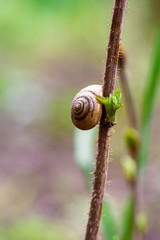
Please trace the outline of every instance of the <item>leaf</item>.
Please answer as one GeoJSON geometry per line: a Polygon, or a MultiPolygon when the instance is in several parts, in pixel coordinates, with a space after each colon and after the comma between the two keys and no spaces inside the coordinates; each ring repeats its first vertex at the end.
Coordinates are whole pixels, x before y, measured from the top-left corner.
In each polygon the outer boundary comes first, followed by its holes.
{"type": "Polygon", "coordinates": [[[142,110],[142,122],[141,141],[141,145],[138,157],[138,161],[140,173],[144,172],[145,167],[146,167],[150,141],[150,133],[152,117],[153,112],[155,103],[156,95],[158,87],[158,85],[160,82],[160,30],[158,36],[155,46],[155,53],[154,57],[151,62],[151,67],[149,76],[144,94],[144,98],[142,110]]]}
{"type": "Polygon", "coordinates": [[[123,225],[122,240],[132,240],[133,226],[134,226],[133,222],[134,218],[134,201],[133,196],[130,196],[127,200],[125,207],[124,215],[122,216],[124,216],[123,225]]]}
{"type": "Polygon", "coordinates": [[[93,170],[93,163],[94,155],[93,151],[94,147],[94,141],[96,133],[96,127],[92,129],[87,131],[83,131],[76,128],[75,127],[74,138],[74,148],[75,160],[81,169],[83,173],[88,187],[91,192],[91,185],[92,175],[90,174],[93,170]]]}
{"type": "Polygon", "coordinates": [[[102,211],[102,222],[104,227],[105,239],[107,240],[111,240],[115,239],[112,237],[117,234],[117,228],[113,214],[111,210],[111,206],[110,206],[109,202],[105,201],[103,204],[102,211]]]}
{"type": "Polygon", "coordinates": [[[118,102],[120,102],[121,98],[121,90],[118,88],[117,87],[115,94],[118,102]]]}
{"type": "Polygon", "coordinates": [[[115,115],[115,114],[117,110],[118,109],[122,107],[121,102],[120,104],[121,95],[121,91],[120,89],[116,89],[116,90],[115,94],[110,94],[110,96],[105,98],[106,97],[98,96],[97,95],[97,99],[105,106],[107,115],[107,121],[110,122],[114,123],[115,115]]]}

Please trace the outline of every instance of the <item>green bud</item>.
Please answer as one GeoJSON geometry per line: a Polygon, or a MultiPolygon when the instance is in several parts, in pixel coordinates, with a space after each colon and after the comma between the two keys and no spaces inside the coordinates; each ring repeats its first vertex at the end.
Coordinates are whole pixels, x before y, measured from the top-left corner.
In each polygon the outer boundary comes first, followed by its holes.
{"type": "Polygon", "coordinates": [[[146,234],[147,230],[147,217],[145,213],[143,212],[139,213],[136,217],[136,226],[139,233],[143,235],[146,234]]]}
{"type": "Polygon", "coordinates": [[[122,159],[121,163],[122,167],[126,180],[129,180],[127,181],[132,182],[136,180],[137,170],[137,165],[134,159],[129,156],[126,156],[126,157],[122,159]]]}
{"type": "Polygon", "coordinates": [[[117,88],[115,94],[110,94],[110,96],[108,97],[97,96],[97,99],[103,104],[104,104],[106,110],[107,116],[107,121],[113,123],[114,123],[115,119],[115,115],[117,110],[122,107],[124,106],[120,103],[121,95],[121,91],[118,87],[118,90],[117,88]]]}
{"type": "Polygon", "coordinates": [[[140,143],[140,137],[139,133],[136,129],[132,128],[127,128],[125,131],[124,135],[127,146],[127,147],[131,153],[136,152],[138,151],[140,143]]]}

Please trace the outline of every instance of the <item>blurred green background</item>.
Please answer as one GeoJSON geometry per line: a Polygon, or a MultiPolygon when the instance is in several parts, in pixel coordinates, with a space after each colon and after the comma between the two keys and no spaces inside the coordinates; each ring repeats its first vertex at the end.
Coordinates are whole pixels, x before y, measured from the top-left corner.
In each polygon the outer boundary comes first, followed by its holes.
{"type": "MultiPolygon", "coordinates": [[[[0,113],[0,184],[0,240],[59,240],[65,238],[66,240],[83,239],[87,217],[89,195],[86,184],[81,171],[75,162],[73,145],[74,128],[70,119],[70,105],[75,94],[82,88],[91,84],[102,83],[108,37],[112,13],[113,1],[109,0],[77,0],[0,0],[0,113]]],[[[145,83],[152,58],[155,40],[160,21],[159,20],[160,4],[159,0],[130,0],[127,6],[123,30],[122,41],[128,55],[127,71],[136,109],[140,118],[145,83]]],[[[160,235],[160,206],[160,187],[159,183],[160,155],[159,145],[160,141],[160,97],[159,95],[153,116],[152,133],[149,160],[149,167],[147,172],[145,198],[147,212],[150,220],[149,227],[148,239],[159,239],[160,235]]],[[[113,182],[106,188],[116,216],[121,217],[121,208],[124,201],[127,188],[120,169],[120,159],[126,152],[123,136],[123,132],[128,123],[124,107],[118,114],[118,125],[114,128],[116,132],[112,134],[112,161],[109,171],[109,179],[113,182]]]]}

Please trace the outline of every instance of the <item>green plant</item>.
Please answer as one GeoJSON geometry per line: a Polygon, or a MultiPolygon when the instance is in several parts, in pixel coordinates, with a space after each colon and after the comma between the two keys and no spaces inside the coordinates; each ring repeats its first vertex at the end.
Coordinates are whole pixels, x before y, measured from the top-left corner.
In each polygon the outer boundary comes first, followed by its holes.
{"type": "MultiPolygon", "coordinates": [[[[145,213],[142,208],[143,204],[139,201],[141,201],[138,194],[143,194],[143,187],[145,175],[145,170],[147,166],[147,161],[149,144],[150,140],[150,132],[152,117],[153,112],[155,103],[156,95],[156,90],[158,87],[160,80],[160,32],[159,32],[155,46],[155,54],[151,61],[150,65],[151,67],[148,79],[146,83],[146,87],[143,98],[144,100],[142,107],[142,122],[139,131],[139,128],[135,110],[133,105],[132,97],[130,93],[130,89],[123,85],[127,84],[127,79],[125,73],[125,61],[121,64],[120,77],[121,79],[124,98],[128,99],[129,95],[129,104],[127,104],[127,110],[131,128],[128,128],[125,133],[125,137],[126,145],[128,149],[129,153],[132,157],[128,157],[123,164],[124,171],[126,180],[129,184],[130,192],[125,205],[125,210],[123,216],[123,223],[121,226],[121,231],[118,231],[117,224],[110,207],[109,200],[103,204],[103,213],[105,213],[105,220],[103,217],[102,219],[105,236],[105,239],[109,240],[118,239],[120,235],[122,240],[129,240],[133,239],[133,236],[136,236],[135,227],[135,222],[141,238],[142,240],[147,231],[147,218],[145,213]],[[141,193],[139,191],[140,188],[141,193]]],[[[93,136],[95,136],[95,129],[90,131],[91,134],[86,134],[86,140],[88,144],[86,151],[90,151],[89,156],[83,159],[83,156],[82,159],[76,150],[76,157],[79,164],[83,171],[87,182],[89,178],[88,171],[92,169],[91,164],[91,159],[93,159],[93,154],[91,150],[94,146],[93,141],[93,136]]],[[[82,138],[79,136],[83,133],[80,131],[76,131],[76,139],[75,143],[76,145],[76,149],[83,149],[84,146],[82,138]]],[[[122,58],[120,61],[124,60],[122,54],[122,58]]]]}

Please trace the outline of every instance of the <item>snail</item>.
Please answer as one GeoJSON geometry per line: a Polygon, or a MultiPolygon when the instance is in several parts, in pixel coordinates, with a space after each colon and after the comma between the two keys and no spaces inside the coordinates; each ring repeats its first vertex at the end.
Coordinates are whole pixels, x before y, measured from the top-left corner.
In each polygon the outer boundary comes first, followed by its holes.
{"type": "Polygon", "coordinates": [[[87,130],[92,128],[96,126],[100,120],[101,119],[102,111],[102,104],[98,101],[97,96],[102,96],[102,85],[91,85],[87,87],[82,89],[74,98],[72,102],[71,111],[71,118],[74,125],[78,128],[82,130],[87,130]]]}

